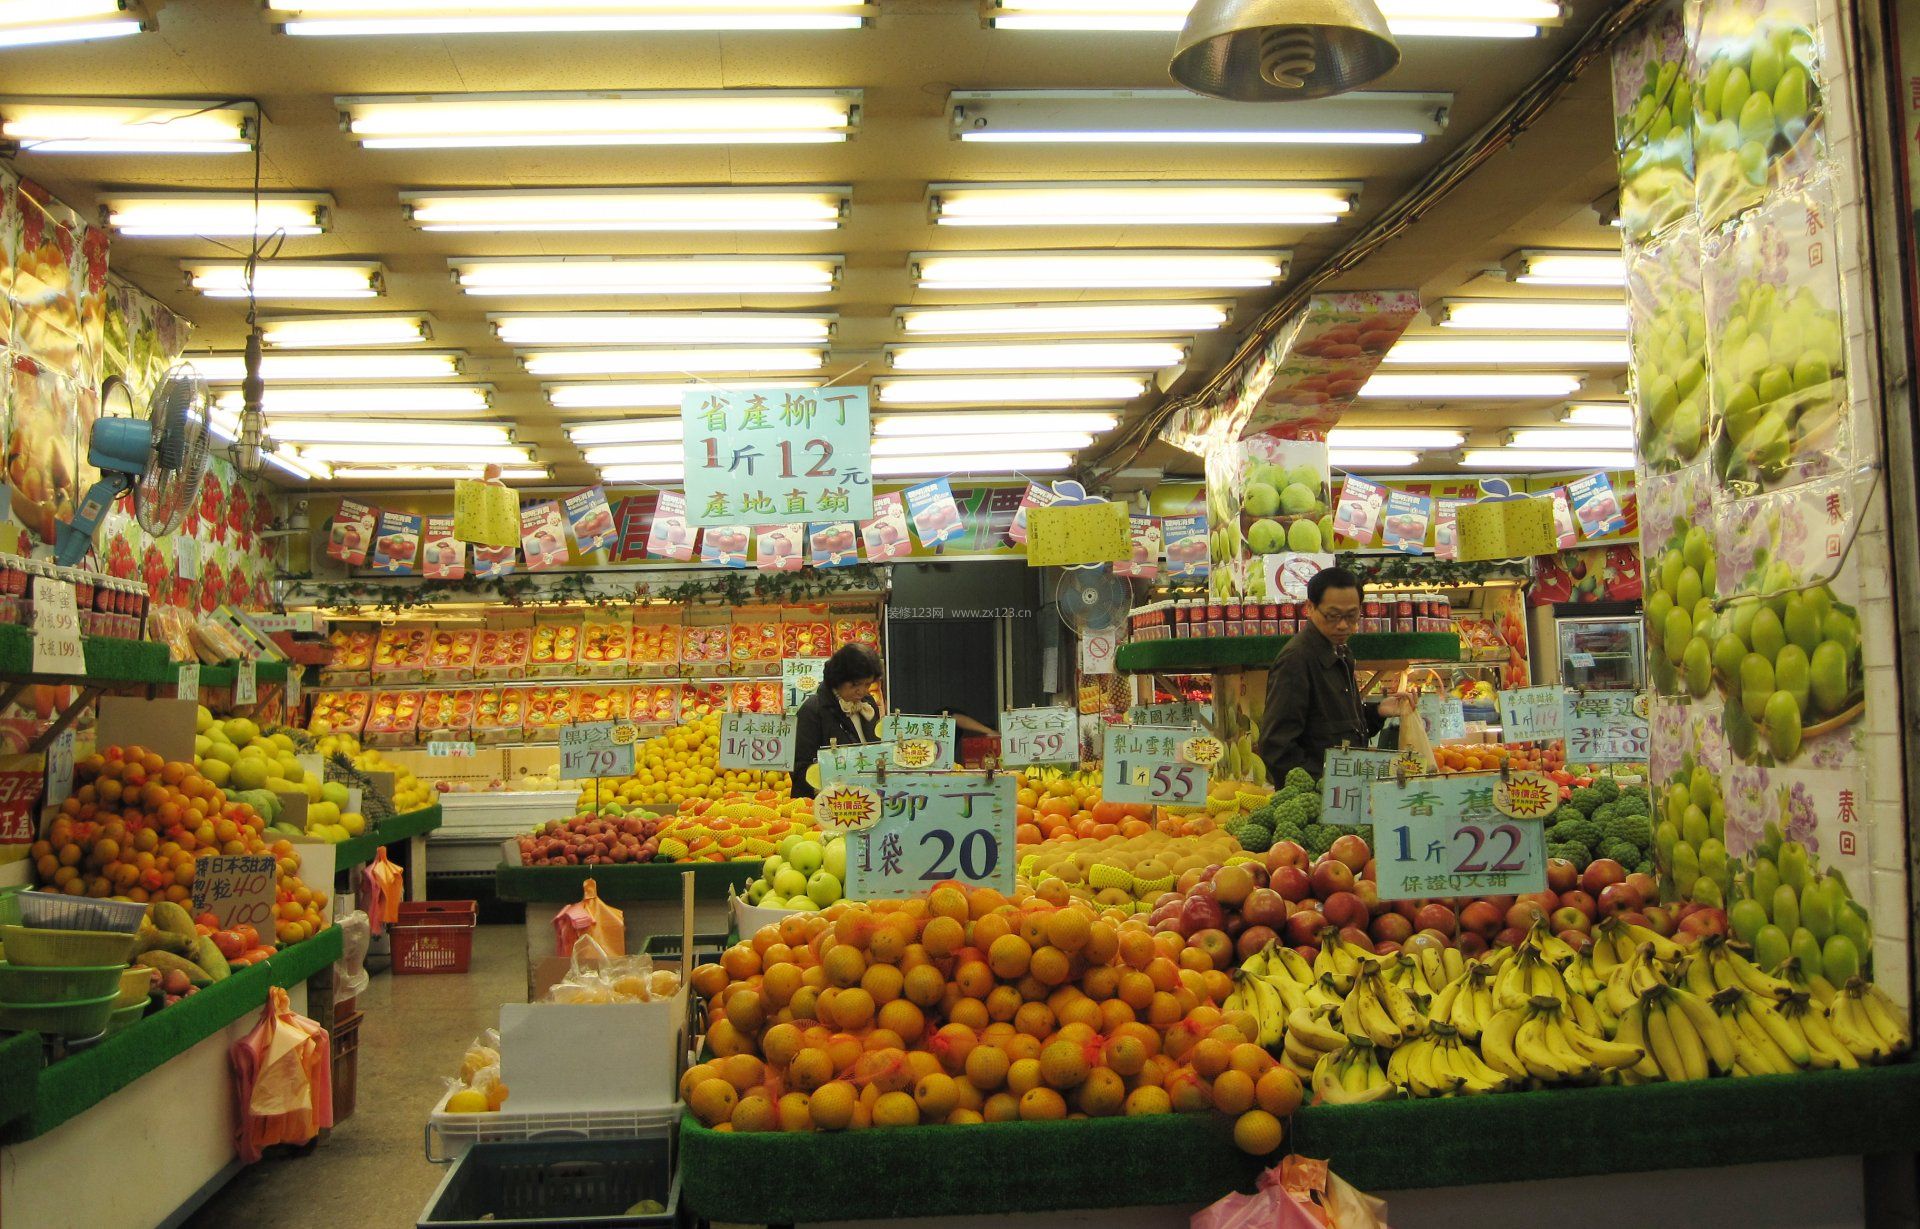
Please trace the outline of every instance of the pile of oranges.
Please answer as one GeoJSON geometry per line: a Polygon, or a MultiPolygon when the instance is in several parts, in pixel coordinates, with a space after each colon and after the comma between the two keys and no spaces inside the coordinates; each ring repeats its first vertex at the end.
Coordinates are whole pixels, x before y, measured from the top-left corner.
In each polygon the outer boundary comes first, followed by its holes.
{"type": "Polygon", "coordinates": [[[75,764],[75,790],[62,804],[45,837],[31,847],[40,885],[75,896],[116,897],[138,902],[169,901],[188,906],[198,859],[217,855],[270,854],[277,859],[276,937],[280,943],[298,942],[322,929],[323,893],[308,887],[297,877],[298,859],[289,841],[266,842],[264,820],[249,806],[231,800],[190,764],[171,762],[139,746],[107,748],[75,764]]]}
{"type": "Polygon", "coordinates": [[[1434,748],[1435,761],[1440,773],[1451,773],[1496,770],[1555,772],[1564,767],[1564,747],[1560,744],[1512,744],[1479,743],[1475,744],[1446,744],[1434,748]]]}
{"type": "Polygon", "coordinates": [[[1198,809],[1175,813],[1143,804],[1103,801],[1098,784],[1064,777],[1049,781],[1024,776],[1016,795],[1017,809],[1016,844],[1025,846],[1052,840],[1099,839],[1110,837],[1135,837],[1155,830],[1170,836],[1202,836],[1217,830],[1218,820],[1206,810],[1198,809]]]}
{"type": "Polygon", "coordinates": [[[1248,1152],[1263,1156],[1281,1145],[1283,1121],[1302,1101],[1301,1083],[1258,1044],[1252,1014],[1221,1009],[1234,985],[1228,969],[1175,933],[1157,933],[1119,911],[1102,912],[1079,900],[1058,908],[1034,897],[943,884],[923,899],[836,904],[819,914],[794,914],[726,950],[719,963],[695,969],[692,986],[707,1000],[709,1059],[684,1073],[680,1094],[703,1124],[724,1132],[834,1130],[1216,1111],[1235,1116],[1235,1140],[1248,1152]]]}

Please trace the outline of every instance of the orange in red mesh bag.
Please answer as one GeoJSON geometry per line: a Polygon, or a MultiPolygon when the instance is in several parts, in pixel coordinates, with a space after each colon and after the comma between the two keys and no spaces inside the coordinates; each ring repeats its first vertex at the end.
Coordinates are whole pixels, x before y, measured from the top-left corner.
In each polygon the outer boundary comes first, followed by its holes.
{"type": "Polygon", "coordinates": [[[1292,1154],[1258,1176],[1256,1192],[1249,1194],[1233,1192],[1191,1216],[1189,1229],[1388,1229],[1386,1202],[1360,1192],[1330,1172],[1327,1162],[1292,1154]]]}
{"type": "Polygon", "coordinates": [[[259,1160],[265,1148],[276,1144],[304,1144],[333,1123],[329,1033],[315,1022],[293,1013],[286,990],[271,986],[269,1000],[258,1025],[229,1051],[233,1074],[237,1152],[245,1163],[259,1160]]]}

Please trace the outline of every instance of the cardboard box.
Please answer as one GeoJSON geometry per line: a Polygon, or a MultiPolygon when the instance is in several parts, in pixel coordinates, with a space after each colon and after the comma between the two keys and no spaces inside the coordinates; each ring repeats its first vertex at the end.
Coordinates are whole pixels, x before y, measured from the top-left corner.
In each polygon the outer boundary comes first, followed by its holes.
{"type": "Polygon", "coordinates": [[[162,756],[167,761],[193,763],[197,703],[191,700],[161,699],[105,695],[98,702],[95,742],[98,747],[139,745],[162,756]]]}
{"type": "Polygon", "coordinates": [[[298,827],[304,831],[308,818],[310,800],[304,792],[274,791],[282,806],[279,822],[298,827]]]}

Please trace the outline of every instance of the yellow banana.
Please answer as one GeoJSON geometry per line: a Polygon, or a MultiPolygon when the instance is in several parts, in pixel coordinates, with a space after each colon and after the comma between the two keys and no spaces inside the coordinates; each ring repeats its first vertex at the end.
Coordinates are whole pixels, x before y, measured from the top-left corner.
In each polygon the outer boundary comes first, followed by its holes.
{"type": "Polygon", "coordinates": [[[1712,1069],[1722,1073],[1730,1072],[1735,1057],[1730,1034],[1724,1023],[1707,1003],[1687,989],[1676,987],[1667,992],[1667,998],[1681,1007],[1705,1047],[1712,1069]]]}
{"type": "Polygon", "coordinates": [[[1558,1063],[1573,1079],[1586,1079],[1594,1073],[1594,1065],[1574,1045],[1567,1031],[1568,1025],[1564,1012],[1558,1009],[1548,1008],[1542,1010],[1544,1021],[1541,1035],[1548,1049],[1558,1063]]]}
{"type": "Polygon", "coordinates": [[[1458,978],[1466,972],[1466,959],[1458,948],[1450,946],[1440,951],[1445,979],[1450,981],[1458,978]]]}
{"type": "Polygon", "coordinates": [[[1793,987],[1783,980],[1762,970],[1741,954],[1728,947],[1722,947],[1722,958],[1732,971],[1739,982],[1749,990],[1763,998],[1776,1000],[1783,999],[1793,992],[1793,987]]]}
{"type": "Polygon", "coordinates": [[[1748,1012],[1755,1017],[1778,1048],[1783,1051],[1796,1067],[1805,1068],[1811,1061],[1811,1054],[1805,1037],[1782,1018],[1774,1003],[1752,992],[1745,1002],[1748,1012]]]}
{"type": "MultiPolygon", "coordinates": [[[[1705,1044],[1687,1013],[1667,994],[1661,993],[1655,1001],[1664,1017],[1682,1062],[1687,1080],[1700,1080],[1708,1078],[1711,1070],[1705,1044]]],[[[1650,1011],[1655,1006],[1650,1003],[1650,1011]]]]}
{"type": "Polygon", "coordinates": [[[1668,1019],[1652,999],[1642,999],[1640,1004],[1644,1017],[1648,1046],[1662,1077],[1672,1083],[1687,1080],[1686,1067],[1672,1033],[1668,1019]]]}
{"type": "Polygon", "coordinates": [[[1606,1040],[1572,1022],[1563,1021],[1561,1030],[1573,1051],[1587,1062],[1601,1068],[1612,1069],[1632,1066],[1644,1057],[1644,1049],[1634,1044],[1606,1040]]]}
{"type": "Polygon", "coordinates": [[[1479,1039],[1480,1053],[1486,1063],[1509,1080],[1523,1082],[1529,1078],[1529,1071],[1519,1058],[1514,1048],[1516,1033],[1523,1018],[1523,1009],[1513,1008],[1496,1011],[1485,1023],[1479,1039]]]}
{"type": "Polygon", "coordinates": [[[1449,981],[1437,994],[1429,1004],[1425,1014],[1433,1021],[1449,1021],[1454,1005],[1465,985],[1464,980],[1449,981]]]}
{"type": "Polygon", "coordinates": [[[1882,1063],[1889,1055],[1884,1043],[1866,1015],[1857,995],[1843,989],[1835,998],[1829,1013],[1834,1033],[1860,1063],[1882,1063]]]}
{"type": "Polygon", "coordinates": [[[1891,1054],[1905,1053],[1911,1047],[1911,1034],[1905,1013],[1877,986],[1855,978],[1862,983],[1860,998],[1868,1019],[1891,1054]]]}
{"type": "Polygon", "coordinates": [[[1702,999],[1710,999],[1724,988],[1716,982],[1704,951],[1696,951],[1685,964],[1685,986],[1702,999]]]}
{"type": "Polygon", "coordinates": [[[1307,1011],[1303,1009],[1297,1009],[1286,1016],[1286,1032],[1289,1039],[1297,1039],[1304,1045],[1316,1051],[1323,1052],[1339,1049],[1347,1044],[1346,1035],[1328,1023],[1325,1015],[1307,1011]]]}
{"type": "Polygon", "coordinates": [[[1577,994],[1570,997],[1568,1008],[1573,1023],[1595,1037],[1604,1038],[1610,1035],[1594,1006],[1585,996],[1577,994]]]}
{"type": "Polygon", "coordinates": [[[1788,1073],[1798,1068],[1791,1058],[1773,1039],[1754,1010],[1750,1010],[1744,997],[1732,998],[1728,1015],[1753,1047],[1762,1054],[1771,1068],[1778,1073],[1788,1073]]]}
{"type": "Polygon", "coordinates": [[[1651,1080],[1660,1078],[1662,1072],[1652,1056],[1651,1047],[1646,1036],[1646,1009],[1642,1004],[1636,1003],[1620,1018],[1615,1040],[1623,1044],[1635,1046],[1641,1050],[1641,1057],[1632,1066],[1632,1071],[1642,1079],[1651,1080]]]}
{"type": "Polygon", "coordinates": [[[1673,940],[1643,925],[1631,923],[1622,923],[1625,934],[1637,945],[1651,945],[1655,959],[1665,962],[1677,960],[1683,953],[1684,949],[1673,940]]]}
{"type": "Polygon", "coordinates": [[[1257,1043],[1270,1050],[1281,1043],[1284,1033],[1284,1023],[1287,1013],[1279,992],[1272,984],[1263,979],[1255,978],[1251,983],[1256,1004],[1255,1017],[1258,1030],[1257,1043]]]}
{"type": "Polygon", "coordinates": [[[1825,1012],[1802,995],[1797,997],[1786,1009],[1790,1020],[1806,1035],[1810,1050],[1815,1057],[1815,1066],[1837,1067],[1843,1069],[1858,1069],[1859,1063],[1851,1051],[1834,1033],[1825,1012]]]}
{"type": "Polygon", "coordinates": [[[1374,992],[1386,1008],[1394,1024],[1408,1037],[1418,1037],[1425,1029],[1425,1018],[1415,1007],[1407,992],[1400,987],[1387,983],[1382,979],[1375,979],[1374,992]]]}
{"type": "Polygon", "coordinates": [[[1609,918],[1595,933],[1590,951],[1593,971],[1604,981],[1609,974],[1622,963],[1613,940],[1613,935],[1608,929],[1609,925],[1616,925],[1609,918]]]}

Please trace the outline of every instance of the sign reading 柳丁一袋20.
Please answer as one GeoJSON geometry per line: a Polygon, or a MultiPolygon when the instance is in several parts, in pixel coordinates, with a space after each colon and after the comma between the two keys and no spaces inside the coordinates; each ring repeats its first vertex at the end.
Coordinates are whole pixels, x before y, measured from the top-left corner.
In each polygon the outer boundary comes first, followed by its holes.
{"type": "Polygon", "coordinates": [[[683,394],[682,414],[687,522],[701,526],[768,524],[871,519],[873,511],[869,390],[861,387],[732,390],[705,388],[683,394]]]}

